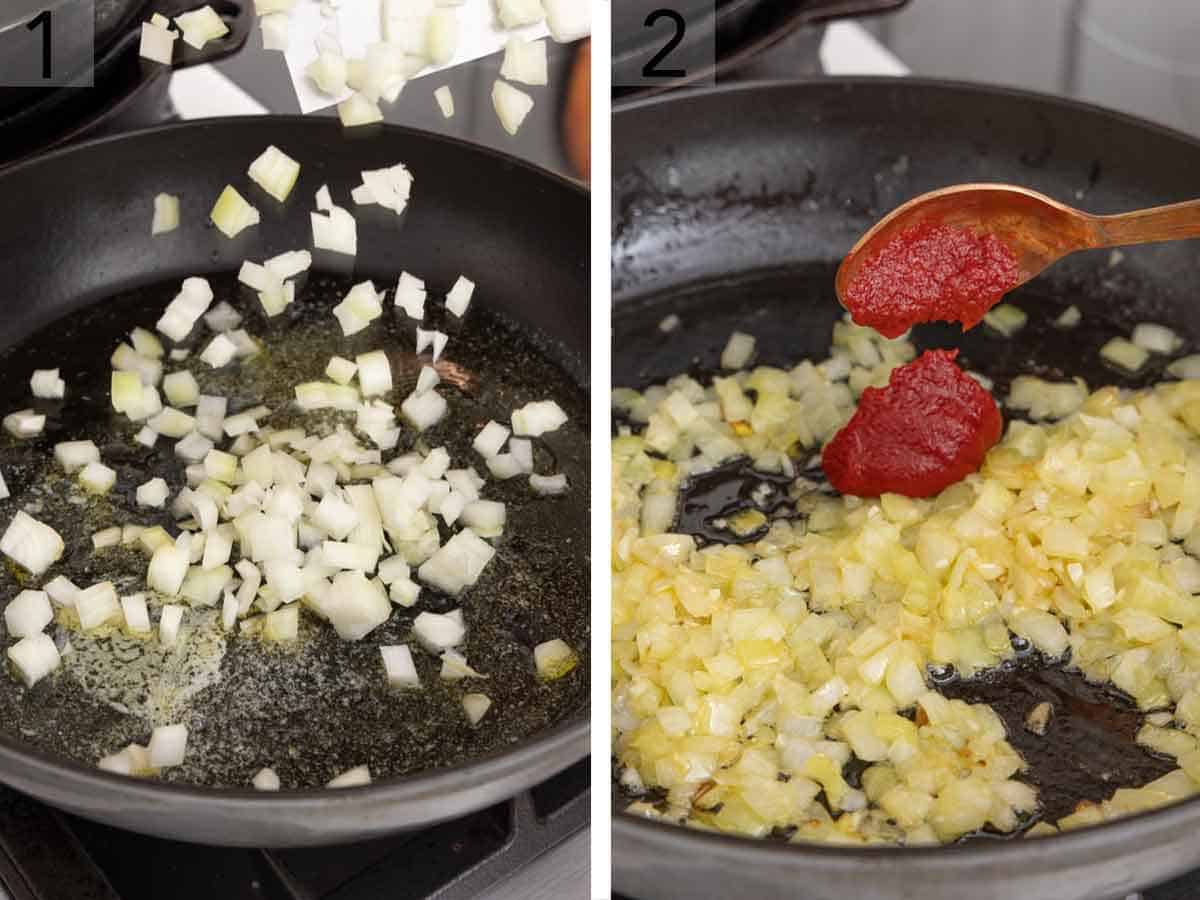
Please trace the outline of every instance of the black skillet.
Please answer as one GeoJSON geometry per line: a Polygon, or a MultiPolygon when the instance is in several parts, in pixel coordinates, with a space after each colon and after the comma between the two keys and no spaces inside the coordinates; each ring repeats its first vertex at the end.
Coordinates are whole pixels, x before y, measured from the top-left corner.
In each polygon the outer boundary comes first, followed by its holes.
{"type": "MultiPolygon", "coordinates": [[[[759,363],[777,366],[827,354],[832,324],[841,314],[832,289],[835,265],[858,237],[883,214],[917,194],[948,184],[985,180],[1025,185],[1087,210],[1108,213],[1200,196],[1200,142],[1148,123],[1078,103],[1012,91],[917,79],[861,79],[745,85],[632,104],[613,117],[613,384],[640,387],[684,370],[702,375],[714,369],[727,336],[734,328],[756,335],[759,363]],[[656,325],[673,312],[681,326],[666,335],[656,325]]],[[[1200,800],[1047,840],[976,840],[945,849],[855,849],[741,840],[615,815],[613,849],[617,889],[644,900],[730,896],[939,900],[1026,897],[1096,900],[1122,896],[1200,864],[1200,800]]],[[[1072,256],[1012,295],[1031,319],[1015,340],[938,326],[915,331],[919,346],[961,346],[965,364],[994,378],[1001,392],[1016,374],[1084,377],[1090,385],[1142,386],[1161,379],[1161,361],[1134,378],[1109,370],[1096,355],[1103,342],[1142,321],[1162,322],[1183,335],[1191,352],[1200,340],[1200,270],[1194,241],[1072,256]],[[1083,324],[1067,337],[1049,324],[1070,303],[1083,310],[1083,324]]],[[[1124,699],[1088,687],[1058,671],[1025,664],[995,681],[952,685],[946,692],[991,703],[1008,723],[1011,738],[1025,755],[1051,821],[1082,799],[1102,799],[1121,783],[1140,785],[1175,766],[1138,748],[1131,740],[1139,718],[1124,699]],[[1020,727],[1024,710],[1049,695],[1069,710],[1038,743],[1020,727]]],[[[615,810],[629,801],[615,794],[615,810]]]]}
{"type": "MultiPolygon", "coordinates": [[[[333,640],[327,629],[311,629],[297,652],[280,653],[235,640],[225,654],[220,681],[178,709],[192,731],[187,762],[155,782],[121,778],[95,769],[96,755],[148,737],[148,721],[118,712],[108,701],[141,702],[128,680],[139,659],[108,676],[122,689],[83,689],[78,661],[29,691],[0,676],[0,780],[50,803],[127,829],[206,843],[277,846],[339,842],[452,818],[517,793],[586,755],[588,692],[588,196],[577,186],[511,158],[457,141],[394,127],[345,132],[335,120],[263,117],[181,125],[80,145],[0,173],[0,205],[12,212],[0,226],[0,278],[8,298],[0,324],[3,409],[28,407],[30,368],[60,365],[69,389],[64,407],[51,407],[46,435],[31,444],[0,440],[0,465],[15,496],[0,508],[5,525],[17,506],[36,499],[67,537],[70,550],[57,569],[82,582],[134,576],[144,562],[80,551],[79,544],[105,518],[150,523],[132,504],[131,488],[156,472],[178,486],[181,470],[169,451],[143,455],[129,440],[132,432],[107,413],[107,358],[123,331],[153,322],[186,275],[208,275],[218,295],[239,306],[267,350],[222,387],[236,406],[264,393],[280,409],[293,382],[319,375],[333,348],[350,355],[383,345],[402,383],[416,374],[412,322],[392,310],[353,340],[342,339],[330,309],[352,282],[373,277],[378,288],[393,286],[401,268],[423,276],[435,297],[465,272],[479,287],[464,323],[443,322],[452,335],[444,367],[453,424],[426,437],[466,462],[471,429],[527,400],[552,395],[572,418],[538,449],[544,470],[567,472],[573,488],[565,497],[537,503],[517,480],[494,489],[511,507],[509,527],[486,577],[465,596],[469,659],[493,677],[487,682],[443,683],[431,658],[416,658],[425,689],[398,694],[385,688],[377,645],[408,640],[413,616],[420,608],[446,612],[456,602],[430,591],[359,644],[333,640]],[[316,188],[325,183],[345,205],[361,171],[403,161],[415,176],[412,202],[402,219],[378,207],[360,208],[356,258],[317,252],[313,270],[288,313],[267,323],[232,278],[241,262],[312,245],[309,216],[316,188]],[[120,475],[110,508],[65,521],[59,507],[71,491],[47,462],[53,442],[94,436],[120,475]],[[287,203],[280,205],[247,181],[245,167],[270,143],[302,162],[301,177],[287,203]],[[233,183],[262,212],[262,223],[229,241],[213,228],[207,215],[224,184],[233,183]],[[535,675],[531,647],[558,636],[578,650],[582,664],[559,682],[543,683],[535,675]],[[179,230],[151,239],[152,198],[159,190],[179,195],[182,212],[179,230]],[[334,792],[320,788],[331,775],[365,762],[379,778],[369,787],[334,792]],[[487,692],[495,703],[480,727],[470,728],[457,705],[464,690],[487,692]],[[275,765],[285,785],[307,789],[264,796],[246,789],[259,765],[275,765]]],[[[3,570],[1,596],[19,589],[13,571],[3,570]]],[[[188,680],[149,677],[146,688],[188,680]]],[[[431,323],[441,321],[440,301],[430,300],[431,323]]]]}

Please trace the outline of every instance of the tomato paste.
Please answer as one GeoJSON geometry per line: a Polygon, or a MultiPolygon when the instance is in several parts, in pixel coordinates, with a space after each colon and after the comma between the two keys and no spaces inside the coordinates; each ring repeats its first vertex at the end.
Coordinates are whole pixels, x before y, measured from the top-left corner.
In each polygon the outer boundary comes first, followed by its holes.
{"type": "Polygon", "coordinates": [[[888,338],[898,337],[915,324],[930,321],[959,321],[969,330],[1018,282],[1018,263],[1012,250],[994,235],[932,222],[923,222],[899,233],[868,258],[845,290],[842,300],[857,324],[871,327],[888,338]]]}
{"type": "Polygon", "coordinates": [[[919,498],[933,495],[978,469],[988,450],[1001,436],[1002,419],[992,395],[955,363],[958,350],[925,351],[917,360],[893,371],[886,388],[865,388],[854,415],[823,449],[822,464],[830,483],[844,495],[875,496],[890,492],[919,498]]]}

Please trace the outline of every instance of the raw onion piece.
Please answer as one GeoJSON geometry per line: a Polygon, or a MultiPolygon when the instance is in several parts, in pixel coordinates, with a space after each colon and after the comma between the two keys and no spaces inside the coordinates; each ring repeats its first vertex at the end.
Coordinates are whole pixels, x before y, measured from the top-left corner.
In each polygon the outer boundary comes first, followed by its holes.
{"type": "MultiPolygon", "coordinates": [[[[310,382],[295,386],[294,390],[297,403],[302,410],[308,411],[327,408],[345,410],[354,410],[359,404],[358,390],[351,386],[317,382],[310,382]]],[[[232,419],[226,421],[226,427],[232,419]]]]}
{"type": "Polygon", "coordinates": [[[355,218],[344,208],[330,204],[326,213],[314,212],[310,214],[314,243],[315,247],[352,256],[356,254],[357,244],[357,227],[355,218]]]}
{"type": "Polygon", "coordinates": [[[453,59],[458,46],[459,31],[457,18],[454,9],[443,8],[433,10],[426,19],[425,56],[436,66],[446,65],[453,59]]]}
{"type": "Polygon", "coordinates": [[[1101,349],[1100,354],[1103,359],[1128,372],[1134,373],[1140,370],[1149,358],[1149,352],[1142,348],[1123,338],[1117,337],[1107,342],[1101,349]]]}
{"type": "Polygon", "coordinates": [[[206,279],[199,277],[191,277],[184,280],[180,291],[167,307],[163,315],[156,324],[157,330],[165,334],[173,340],[182,341],[190,332],[195,323],[208,309],[214,296],[206,279]]]}
{"type": "Polygon", "coordinates": [[[53,619],[54,614],[46,591],[23,590],[5,607],[4,614],[5,623],[8,633],[13,637],[19,638],[40,633],[53,619]]]}
{"type": "Polygon", "coordinates": [[[734,331],[730,336],[720,358],[721,368],[729,370],[736,370],[744,368],[754,355],[755,345],[755,338],[751,335],[734,331]]]}
{"type": "Polygon", "coordinates": [[[60,575],[49,582],[45,587],[45,591],[49,597],[55,604],[65,607],[73,607],[80,589],[66,577],[60,575]]]}
{"type": "Polygon", "coordinates": [[[489,420],[473,441],[472,445],[473,449],[486,459],[499,455],[511,433],[509,428],[493,420],[489,420]]]}
{"type": "Polygon", "coordinates": [[[341,54],[330,49],[322,49],[316,58],[304,71],[322,93],[332,96],[339,96],[347,89],[347,64],[345,59],[341,54]]]}
{"type": "Polygon", "coordinates": [[[381,585],[376,581],[367,579],[361,571],[346,571],[340,573],[334,578],[330,604],[322,608],[342,640],[360,640],[390,617],[391,605],[381,585]]]}
{"type": "Polygon", "coordinates": [[[100,458],[100,453],[94,442],[87,440],[61,442],[55,445],[54,454],[57,461],[68,474],[73,474],[92,462],[98,462],[100,458]]]}
{"type": "Polygon", "coordinates": [[[343,788],[369,785],[372,781],[368,765],[361,765],[340,774],[327,783],[327,788],[343,788]]]}
{"type": "Polygon", "coordinates": [[[270,145],[251,164],[248,170],[249,177],[265,191],[280,202],[286,201],[298,178],[301,169],[300,164],[274,145],[270,145]]]}
{"type": "Polygon", "coordinates": [[[158,727],[153,730],[149,744],[149,754],[151,766],[158,769],[168,768],[182,764],[185,758],[188,733],[187,727],[181,723],[158,727]]]}
{"type": "Polygon", "coordinates": [[[560,44],[583,39],[590,34],[590,21],[591,5],[589,0],[542,0],[547,24],[553,39],[560,44]]]}
{"type": "Polygon", "coordinates": [[[194,417],[172,407],[167,407],[149,420],[148,425],[158,433],[165,436],[175,438],[183,438],[193,431],[195,424],[194,417]]]}
{"type": "Polygon", "coordinates": [[[153,22],[143,22],[141,28],[141,33],[139,47],[139,56],[165,65],[171,65],[175,41],[179,38],[179,34],[153,22]]]}
{"type": "Polygon", "coordinates": [[[178,197],[164,193],[158,193],[154,199],[154,211],[152,221],[152,237],[171,232],[177,229],[180,221],[180,210],[178,197]]]}
{"type": "Polygon", "coordinates": [[[452,681],[459,681],[466,678],[486,678],[490,676],[479,672],[470,666],[465,656],[456,650],[448,649],[441,654],[441,660],[442,664],[440,674],[441,680],[452,681]]]}
{"type": "Polygon", "coordinates": [[[207,327],[214,332],[219,333],[229,332],[237,329],[242,320],[241,314],[227,302],[222,301],[205,314],[203,318],[207,327]]]}
{"type": "Polygon", "coordinates": [[[164,355],[164,348],[161,341],[153,333],[142,327],[137,327],[132,330],[130,337],[134,350],[142,357],[149,359],[161,359],[164,355]]]}
{"type": "Polygon", "coordinates": [[[135,594],[119,599],[127,630],[136,634],[148,634],[151,630],[151,626],[145,596],[141,594],[135,594]]]}
{"type": "Polygon", "coordinates": [[[262,16],[260,23],[262,38],[262,45],[264,50],[273,50],[286,52],[289,48],[289,30],[290,18],[286,15],[279,12],[262,16]]]}
{"type": "Polygon", "coordinates": [[[991,309],[984,317],[984,323],[1005,337],[1011,337],[1027,324],[1028,316],[1024,311],[1010,304],[999,304],[991,309]]]}
{"type": "Polygon", "coordinates": [[[1187,380],[1200,378],[1200,354],[1194,354],[1177,360],[1171,363],[1167,368],[1167,372],[1171,375],[1177,378],[1187,380]]]}
{"type": "Polygon", "coordinates": [[[161,546],[153,554],[147,572],[147,584],[151,589],[168,596],[178,596],[188,570],[190,559],[188,554],[174,546],[161,546]]]}
{"type": "Polygon", "coordinates": [[[375,570],[378,561],[379,551],[378,547],[371,547],[348,542],[330,541],[324,541],[322,545],[321,559],[324,565],[337,569],[371,572],[375,570]]]}
{"type": "Polygon", "coordinates": [[[81,484],[87,492],[98,495],[107,493],[116,483],[116,471],[98,462],[90,462],[82,469],[79,475],[79,479],[81,484]]]}
{"type": "Polygon", "coordinates": [[[446,308],[457,317],[462,318],[466,312],[475,288],[474,282],[460,275],[446,297],[446,308]]]}
{"type": "Polygon", "coordinates": [[[535,493],[544,496],[556,496],[565,493],[568,489],[568,480],[565,474],[560,473],[552,476],[544,476],[533,473],[530,477],[530,484],[535,493]]]}
{"type": "Polygon", "coordinates": [[[215,204],[210,214],[211,220],[226,237],[232,238],[246,228],[259,224],[261,218],[258,210],[248,203],[232,185],[226,185],[215,204]]]}
{"type": "Polygon", "coordinates": [[[454,101],[450,86],[444,85],[435,90],[434,97],[442,116],[447,119],[453,117],[455,113],[454,101]]]}
{"type": "Polygon", "coordinates": [[[198,400],[200,388],[192,373],[185,371],[169,373],[163,380],[163,392],[172,406],[177,407],[195,406],[198,400]]]}
{"type": "Polygon", "coordinates": [[[255,14],[260,17],[276,14],[286,13],[292,10],[296,0],[254,0],[255,14]]]}
{"type": "Polygon", "coordinates": [[[413,633],[416,638],[427,651],[436,655],[448,649],[458,646],[465,640],[466,630],[459,616],[452,614],[441,614],[422,612],[415,619],[413,625],[413,633]]]}
{"type": "Polygon", "coordinates": [[[164,646],[171,647],[176,646],[184,612],[184,607],[176,604],[167,604],[162,607],[159,624],[159,637],[164,646]]]}
{"type": "Polygon", "coordinates": [[[60,399],[64,397],[65,391],[65,382],[59,376],[59,368],[49,370],[35,370],[31,378],[31,391],[35,397],[43,399],[60,399]]]}
{"type": "Polygon", "coordinates": [[[431,390],[438,385],[441,381],[440,377],[433,366],[426,365],[421,367],[414,393],[419,395],[431,390]]]}
{"type": "Polygon", "coordinates": [[[380,296],[375,290],[371,281],[364,281],[354,286],[340,303],[334,307],[333,312],[346,336],[352,335],[364,329],[373,321],[382,315],[382,307],[380,296]]]}
{"type": "Polygon", "coordinates": [[[383,121],[384,117],[378,104],[372,101],[360,93],[355,93],[337,105],[338,116],[345,128],[358,127],[383,121]]]}
{"type": "Polygon", "coordinates": [[[486,695],[479,693],[468,693],[463,696],[462,701],[463,707],[469,721],[473,725],[477,725],[487,713],[493,703],[486,695]]]}
{"type": "Polygon", "coordinates": [[[579,663],[578,657],[570,646],[560,639],[555,639],[538,644],[534,649],[534,655],[537,671],[540,677],[545,680],[555,680],[569,674],[579,663]]]}
{"type": "Polygon", "coordinates": [[[0,473],[0,500],[8,499],[11,495],[10,491],[6,483],[2,473],[0,473]]]}
{"type": "Polygon", "coordinates": [[[514,36],[507,41],[500,76],[510,81],[519,82],[529,85],[547,85],[548,75],[546,45],[544,40],[527,40],[514,36]]]}
{"type": "Polygon", "coordinates": [[[121,607],[117,593],[111,582],[106,581],[98,583],[80,591],[76,596],[75,608],[79,618],[80,626],[85,631],[95,629],[111,621],[116,621],[121,615],[121,607]]]}
{"type": "Polygon", "coordinates": [[[403,212],[410,197],[414,178],[403,164],[397,164],[386,169],[362,171],[364,193],[360,194],[361,202],[370,202],[383,206],[399,215],[403,212]]]}
{"type": "Polygon", "coordinates": [[[213,8],[207,5],[175,17],[174,22],[180,28],[184,41],[197,50],[202,49],[208,41],[219,39],[229,33],[229,28],[213,8]]]}
{"type": "Polygon", "coordinates": [[[391,391],[393,386],[391,369],[387,354],[381,349],[364,354],[357,355],[356,359],[359,387],[363,397],[367,397],[385,394],[391,391]]]}
{"type": "Polygon", "coordinates": [[[1055,327],[1066,330],[1076,327],[1082,321],[1082,314],[1078,307],[1071,305],[1060,314],[1054,321],[1055,327]]]}
{"type": "Polygon", "coordinates": [[[532,96],[498,79],[493,85],[492,98],[495,111],[504,129],[511,135],[516,135],[526,117],[533,107],[534,103],[532,96]]]}
{"type": "Polygon", "coordinates": [[[42,433],[45,425],[46,416],[38,413],[31,409],[25,409],[10,414],[3,419],[3,427],[16,438],[23,439],[33,438],[42,433]]]}
{"type": "Polygon", "coordinates": [[[462,521],[480,535],[486,537],[496,536],[502,532],[506,521],[506,511],[505,504],[496,501],[476,500],[466,505],[461,514],[462,521]]]}
{"type": "Polygon", "coordinates": [[[31,688],[40,680],[58,668],[61,662],[60,654],[54,640],[48,635],[41,632],[24,637],[7,650],[7,656],[26,687],[31,688]]]}
{"type": "Polygon", "coordinates": [[[424,281],[406,272],[402,272],[399,278],[394,298],[394,304],[402,308],[409,317],[419,320],[423,319],[424,304],[426,297],[424,281]]]}
{"type": "Polygon", "coordinates": [[[476,583],[495,554],[494,548],[470,529],[464,528],[452,537],[419,567],[418,576],[422,581],[456,597],[476,583]]]}
{"type": "Polygon", "coordinates": [[[380,648],[388,684],[393,687],[408,689],[420,687],[419,677],[409,647],[405,645],[387,645],[380,648]]]}
{"type": "Polygon", "coordinates": [[[237,354],[237,346],[223,333],[215,336],[200,355],[201,360],[213,368],[221,368],[233,360],[237,354]]]}
{"type": "Polygon", "coordinates": [[[294,641],[298,638],[299,604],[295,603],[290,604],[266,614],[263,625],[262,634],[264,640],[279,642],[287,642],[294,641]]]}
{"type": "Polygon", "coordinates": [[[1171,329],[1161,325],[1149,323],[1142,323],[1135,326],[1131,338],[1133,344],[1153,353],[1164,354],[1170,354],[1175,352],[1183,345],[1183,339],[1171,329]]]}
{"type": "Polygon", "coordinates": [[[268,767],[264,767],[257,772],[252,780],[252,785],[256,790],[263,791],[276,791],[280,790],[281,782],[279,777],[274,770],[268,767]]]}
{"type": "Polygon", "coordinates": [[[62,556],[65,547],[61,538],[54,529],[23,512],[18,510],[0,540],[0,551],[34,575],[40,575],[62,556]]]}
{"type": "Polygon", "coordinates": [[[309,269],[312,263],[311,253],[307,250],[296,250],[284,252],[266,260],[263,265],[270,273],[281,279],[291,278],[309,269]]]}
{"type": "Polygon", "coordinates": [[[121,543],[122,535],[122,528],[119,526],[114,526],[95,532],[92,536],[93,552],[117,546],[121,543]]]}
{"type": "Polygon", "coordinates": [[[504,29],[511,29],[534,24],[543,20],[545,14],[541,0],[497,0],[496,5],[498,17],[504,29]]]}
{"type": "Polygon", "coordinates": [[[339,356],[333,356],[325,369],[325,374],[333,381],[340,385],[348,385],[353,379],[357,371],[357,363],[339,356]]]}
{"type": "Polygon", "coordinates": [[[401,405],[401,411],[405,418],[420,431],[424,431],[430,428],[443,418],[447,410],[447,401],[435,391],[431,390],[420,394],[415,393],[408,396],[401,405]]]}
{"type": "MultiPolygon", "coordinates": [[[[189,463],[194,464],[200,463],[208,453],[213,449],[214,445],[212,441],[204,437],[197,432],[192,431],[176,444],[174,449],[175,455],[189,463]]],[[[203,466],[200,467],[201,479],[203,480],[203,466]]]]}
{"type": "Polygon", "coordinates": [[[556,430],[569,420],[566,414],[553,399],[529,403],[512,413],[512,427],[515,434],[523,436],[538,436],[556,430]]]}

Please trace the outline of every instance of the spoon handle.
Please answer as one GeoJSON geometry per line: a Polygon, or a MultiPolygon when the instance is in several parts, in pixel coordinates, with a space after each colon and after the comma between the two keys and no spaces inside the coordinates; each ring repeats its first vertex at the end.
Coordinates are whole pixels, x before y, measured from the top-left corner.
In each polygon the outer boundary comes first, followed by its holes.
{"type": "Polygon", "coordinates": [[[1097,229],[1097,247],[1106,247],[1193,238],[1200,238],[1200,200],[1192,200],[1116,215],[1092,217],[1097,229]]]}

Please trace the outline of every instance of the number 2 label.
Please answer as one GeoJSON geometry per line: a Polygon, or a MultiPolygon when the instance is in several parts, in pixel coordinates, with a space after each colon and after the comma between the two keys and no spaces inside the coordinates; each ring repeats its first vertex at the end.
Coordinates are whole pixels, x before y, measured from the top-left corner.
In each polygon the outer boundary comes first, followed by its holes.
{"type": "Polygon", "coordinates": [[[680,13],[674,10],[664,8],[655,10],[648,15],[644,23],[646,28],[653,28],[661,19],[666,19],[673,23],[674,29],[666,43],[649,61],[643,68],[642,73],[645,78],[684,78],[687,72],[681,68],[659,68],[659,64],[681,43],[686,31],[686,21],[680,13]]]}

